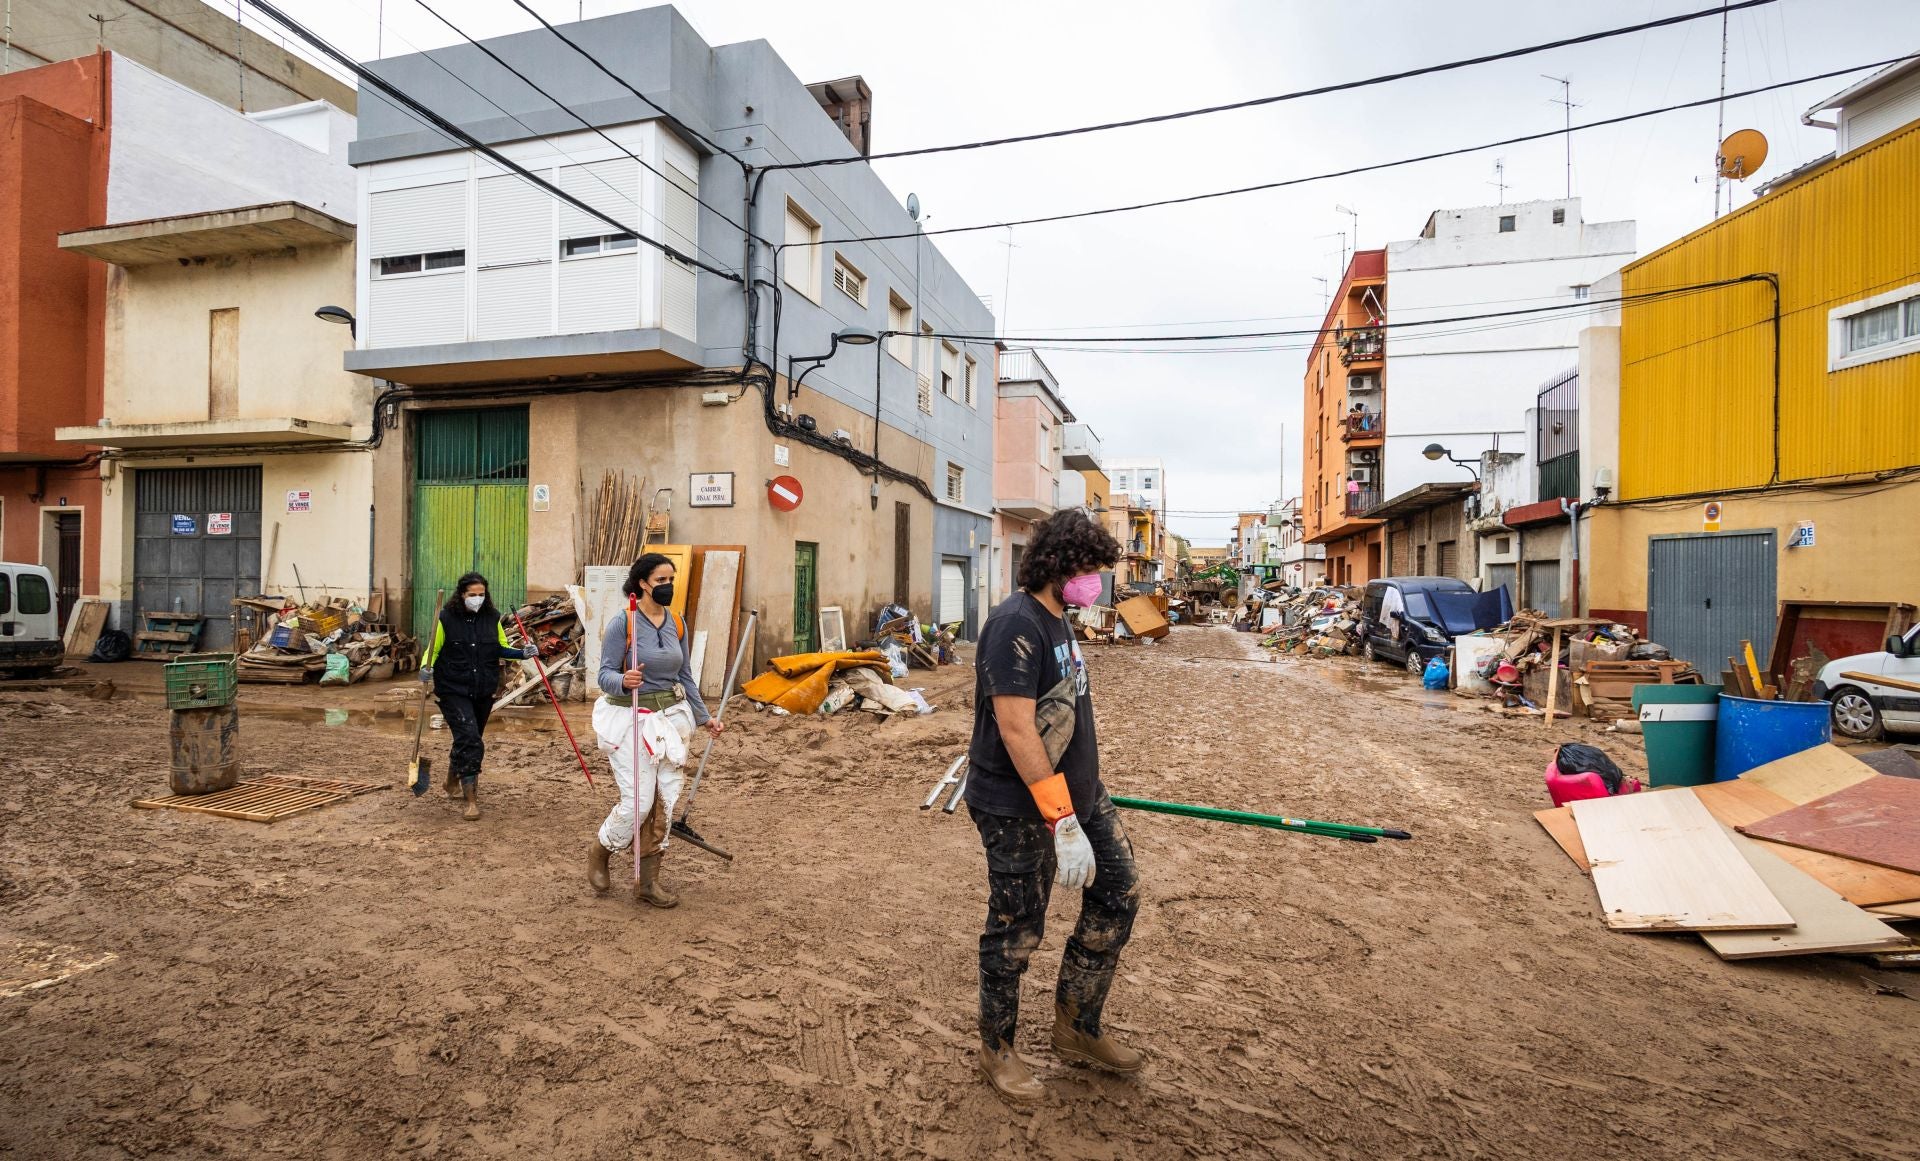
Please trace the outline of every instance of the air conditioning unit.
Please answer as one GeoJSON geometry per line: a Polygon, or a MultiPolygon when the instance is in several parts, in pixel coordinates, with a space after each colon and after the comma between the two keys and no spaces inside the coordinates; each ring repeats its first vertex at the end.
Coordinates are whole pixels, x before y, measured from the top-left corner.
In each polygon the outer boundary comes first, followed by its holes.
{"type": "Polygon", "coordinates": [[[1355,467],[1350,469],[1348,475],[1350,480],[1364,485],[1372,483],[1373,469],[1365,467],[1355,467]]]}
{"type": "Polygon", "coordinates": [[[1369,393],[1378,390],[1378,381],[1375,375],[1353,375],[1349,377],[1347,390],[1350,394],[1369,393]]]}
{"type": "Polygon", "coordinates": [[[1373,465],[1377,463],[1378,457],[1378,449],[1357,449],[1350,453],[1352,463],[1359,465],[1373,465]]]}

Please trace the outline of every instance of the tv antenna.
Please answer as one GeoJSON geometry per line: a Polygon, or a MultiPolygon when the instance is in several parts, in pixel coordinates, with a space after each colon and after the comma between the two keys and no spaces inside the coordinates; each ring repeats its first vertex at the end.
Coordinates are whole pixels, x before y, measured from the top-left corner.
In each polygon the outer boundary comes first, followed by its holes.
{"type": "Polygon", "coordinates": [[[1565,143],[1566,197],[1572,199],[1571,114],[1574,108],[1581,105],[1571,100],[1570,77],[1556,77],[1545,74],[1539,75],[1562,86],[1562,98],[1550,99],[1549,103],[1563,105],[1565,121],[1564,139],[1565,143]]]}
{"type": "Polygon", "coordinates": [[[1498,204],[1504,205],[1504,197],[1505,191],[1509,186],[1504,177],[1505,168],[1504,163],[1504,157],[1493,160],[1495,176],[1493,180],[1487,183],[1496,187],[1498,198],[1498,204]]]}

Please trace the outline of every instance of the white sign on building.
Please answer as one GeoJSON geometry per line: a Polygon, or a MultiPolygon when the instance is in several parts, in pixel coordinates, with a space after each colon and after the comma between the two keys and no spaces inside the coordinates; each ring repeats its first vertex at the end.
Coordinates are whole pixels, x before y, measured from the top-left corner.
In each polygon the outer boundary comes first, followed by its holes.
{"type": "Polygon", "coordinates": [[[690,477],[690,507],[730,507],[734,505],[734,472],[695,474],[690,477]]]}

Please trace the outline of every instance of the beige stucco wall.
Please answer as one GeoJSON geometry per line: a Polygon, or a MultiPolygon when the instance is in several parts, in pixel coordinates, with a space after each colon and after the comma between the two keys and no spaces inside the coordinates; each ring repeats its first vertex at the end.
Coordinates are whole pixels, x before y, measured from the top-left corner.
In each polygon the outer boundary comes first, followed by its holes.
{"type": "Polygon", "coordinates": [[[143,468],[191,467],[202,468],[259,464],[262,469],[261,577],[265,593],[298,595],[300,582],[310,599],[343,596],[360,603],[368,597],[369,509],[373,502],[373,455],[365,451],[223,456],[196,455],[114,462],[103,484],[101,558],[102,598],[122,602],[133,598],[135,472],[143,468]],[[286,492],[301,489],[312,491],[310,512],[286,513],[286,492]]]}
{"type": "Polygon", "coordinates": [[[209,315],[214,309],[239,309],[238,418],[295,417],[353,427],[356,439],[368,434],[373,381],[342,371],[342,355],[351,345],[348,328],[313,317],[319,305],[352,303],[354,280],[353,247],[343,245],[265,254],[228,256],[109,270],[104,406],[109,420],[120,425],[208,420],[209,315]]]}
{"type": "MultiPolygon", "coordinates": [[[[877,510],[869,494],[873,479],[842,459],[799,443],[774,439],[765,424],[760,393],[752,390],[726,406],[703,406],[702,389],[663,387],[534,395],[529,403],[529,493],[544,483],[551,493],[548,511],[529,511],[528,591],[535,600],[579,581],[588,503],[608,468],[646,477],[646,495],[666,486],[674,489],[670,541],[690,545],[745,545],[744,601],[762,612],[755,651],[760,660],[790,650],[793,642],[793,579],[796,541],[818,543],[819,605],[844,608],[850,633],[863,631],[876,608],[893,598],[896,501],[911,506],[910,604],[922,618],[932,618],[933,504],[911,486],[882,480],[877,510]],[[734,507],[694,509],[688,505],[690,477],[695,473],[734,472],[734,507]],[[765,483],[778,474],[800,479],[805,499],[794,513],[778,513],[768,502],[765,483]],[[775,444],[788,448],[789,464],[775,465],[775,444]]],[[[376,458],[375,487],[387,501],[377,528],[376,569],[398,590],[410,564],[410,538],[401,510],[411,490],[409,424],[401,424],[376,458]]],[[[820,431],[848,430],[857,448],[872,449],[873,419],[804,390],[795,410],[813,415],[820,431]]],[[[882,459],[930,480],[935,458],[930,446],[887,426],[881,433],[882,459]]],[[[522,400],[466,399],[455,389],[407,408],[497,406],[522,400]]]]}
{"type": "MultiPolygon", "coordinates": [[[[1914,532],[1914,510],[1920,506],[1920,481],[1850,493],[1826,489],[1722,498],[1721,529],[1730,532],[1771,528],[1776,531],[1778,600],[1920,603],[1920,535],[1914,532]],[[1791,533],[1802,520],[1815,522],[1815,545],[1810,548],[1786,548],[1791,533]]],[[[1590,513],[1586,568],[1587,606],[1600,611],[1644,611],[1647,607],[1647,541],[1653,535],[1702,533],[1704,500],[1643,507],[1603,506],[1590,513]]]]}

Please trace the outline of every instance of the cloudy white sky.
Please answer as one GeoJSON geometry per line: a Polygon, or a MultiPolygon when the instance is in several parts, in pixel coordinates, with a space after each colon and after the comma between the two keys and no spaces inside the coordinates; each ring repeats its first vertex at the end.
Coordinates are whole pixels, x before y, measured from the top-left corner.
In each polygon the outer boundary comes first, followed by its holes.
{"type": "MultiPolygon", "coordinates": [[[[879,0],[680,0],[678,6],[710,44],[767,38],[804,80],[862,74],[875,92],[874,147],[882,151],[1018,134],[1239,100],[1510,48],[1709,7],[1713,0],[1628,0],[1602,5],[1539,4],[1528,0],[1362,0],[1337,6],[1294,0],[1190,0],[1182,5],[988,0],[942,5],[879,0]]],[[[1252,110],[1027,145],[876,164],[898,195],[918,192],[933,229],[1112,205],[1314,174],[1559,127],[1559,86],[1541,74],[1571,78],[1576,124],[1716,94],[1721,64],[1720,20],[1710,19],[1458,72],[1252,110]]],[[[1432,209],[1494,203],[1494,158],[1503,159],[1509,202],[1564,193],[1563,142],[1559,139],[1224,200],[1015,230],[959,235],[938,242],[1015,335],[1175,333],[1316,325],[1325,309],[1321,279],[1337,279],[1346,206],[1358,211],[1359,244],[1369,248],[1416,235],[1432,209]]],[[[1232,511],[1296,494],[1299,486],[1302,350],[1193,355],[1060,351],[1046,354],[1079,418],[1093,425],[1111,455],[1164,458],[1174,529],[1202,544],[1224,542],[1232,511]]],[[[1574,134],[1574,189],[1588,221],[1636,219],[1642,254],[1704,224],[1712,215],[1716,111],[1710,107],[1574,134]]],[[[1726,86],[1735,91],[1920,51],[1920,4],[1909,0],[1785,0],[1730,16],[1726,86]]],[[[289,13],[362,59],[448,44],[454,36],[410,0],[280,0],[289,13]]],[[[1773,145],[1762,179],[1829,152],[1832,134],[1799,124],[1804,109],[1857,79],[1852,75],[1726,103],[1726,129],[1760,128],[1773,145]]],[[[523,30],[533,22],[506,0],[446,0],[448,14],[476,37],[523,30]]],[[[581,12],[578,0],[531,0],[556,24],[581,12]]],[[[587,17],[651,5],[630,0],[585,0],[587,17]]],[[[249,11],[249,27],[272,29],[249,11]]]]}

